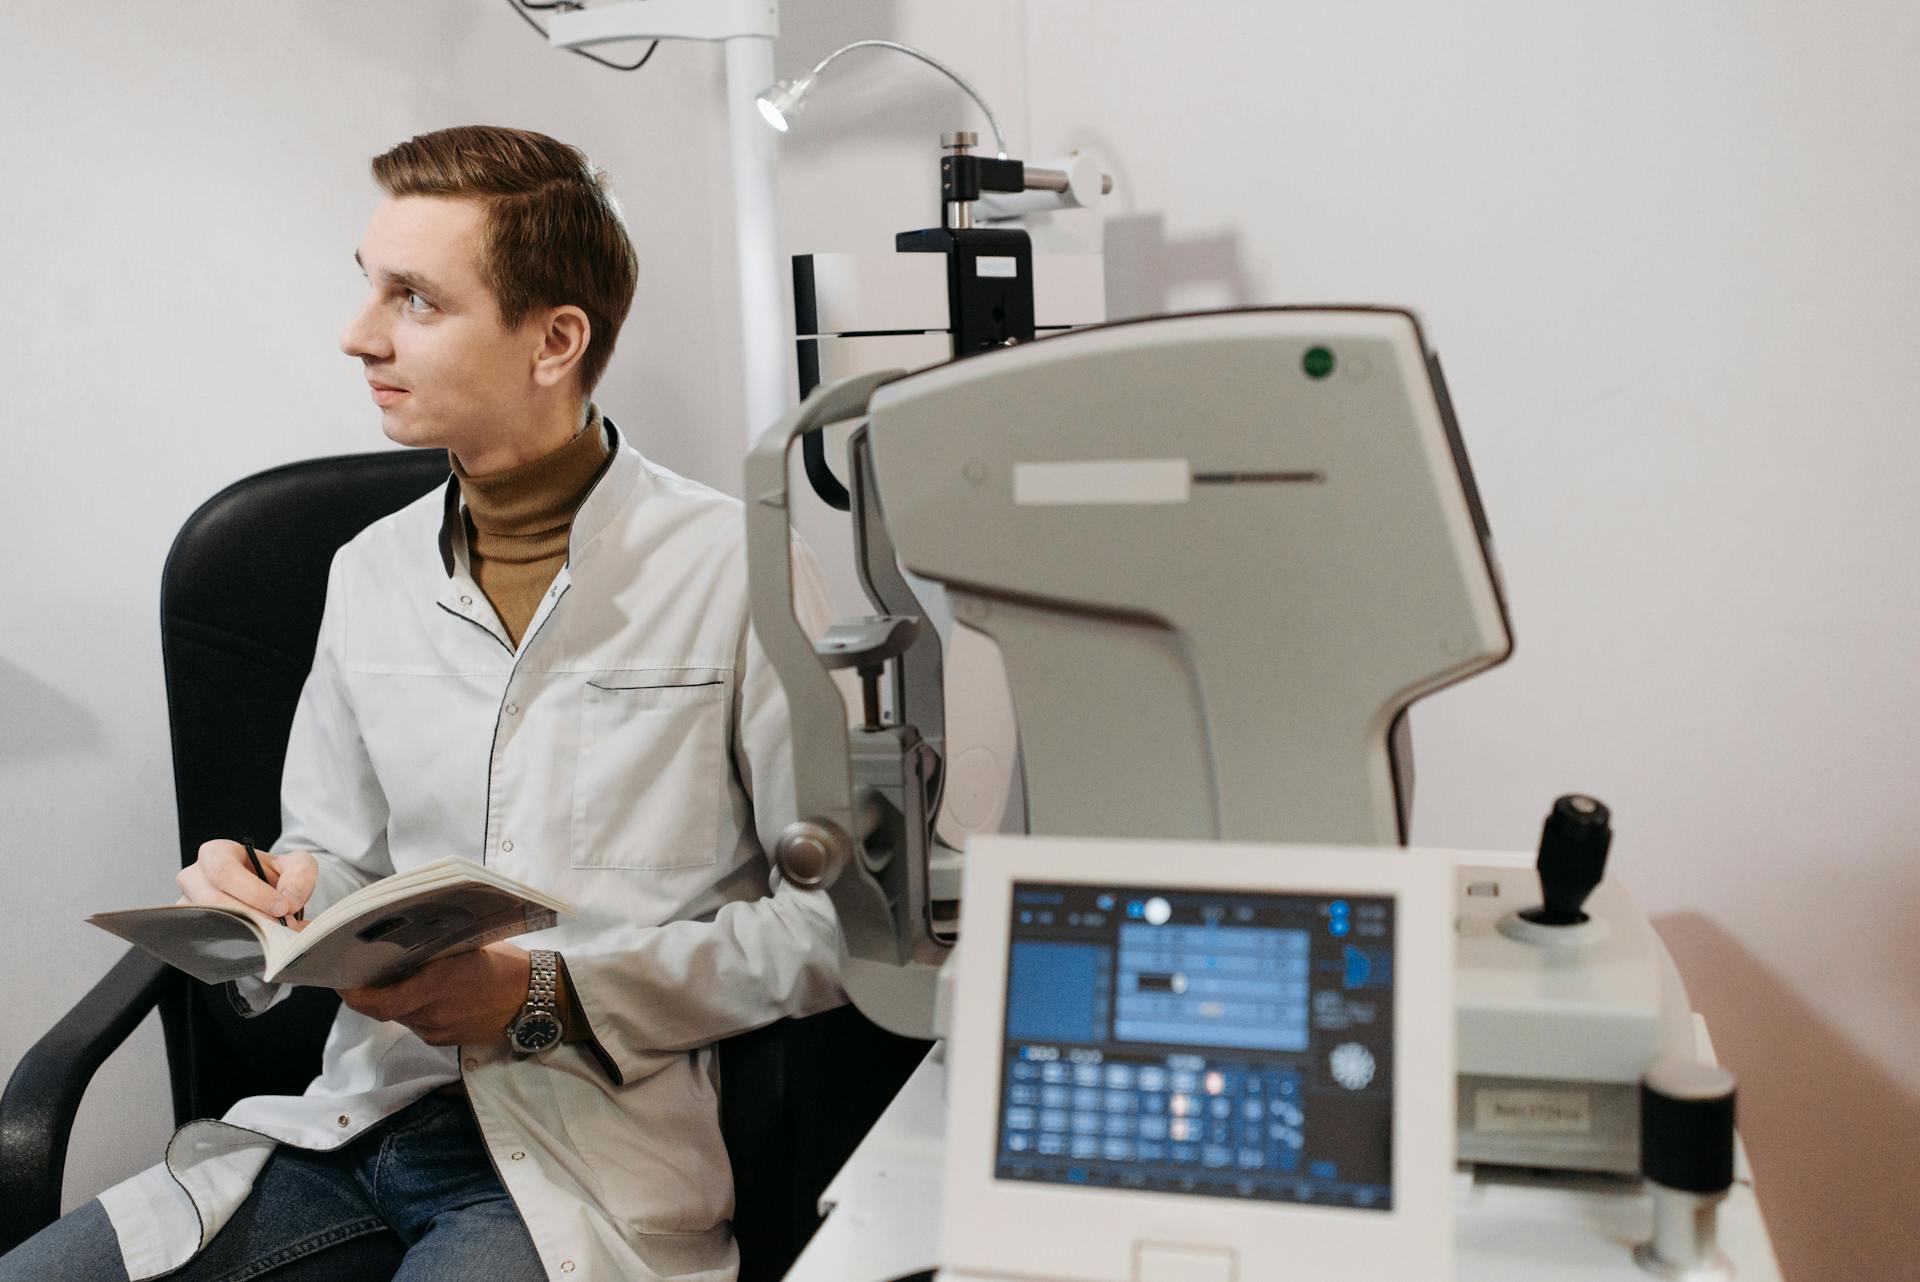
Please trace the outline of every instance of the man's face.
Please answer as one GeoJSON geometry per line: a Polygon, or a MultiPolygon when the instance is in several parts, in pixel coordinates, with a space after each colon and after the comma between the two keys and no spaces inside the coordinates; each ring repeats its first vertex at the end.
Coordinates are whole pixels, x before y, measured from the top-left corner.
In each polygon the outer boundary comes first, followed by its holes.
{"type": "Polygon", "coordinates": [[[535,403],[534,362],[540,347],[540,325],[534,318],[514,329],[503,325],[495,299],[478,274],[484,240],[484,210],[468,200],[408,196],[386,199],[374,212],[356,255],[370,285],[368,296],[341,336],[341,350],[359,359],[383,417],[383,431],[398,444],[449,448],[464,459],[478,457],[511,436],[535,403]]]}

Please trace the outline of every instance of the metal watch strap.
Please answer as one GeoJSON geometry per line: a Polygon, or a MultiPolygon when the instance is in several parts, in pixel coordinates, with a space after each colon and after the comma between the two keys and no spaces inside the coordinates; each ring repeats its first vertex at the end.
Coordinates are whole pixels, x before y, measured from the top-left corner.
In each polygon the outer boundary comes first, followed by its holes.
{"type": "Polygon", "coordinates": [[[555,951],[534,949],[530,951],[530,973],[528,995],[526,1004],[527,1008],[542,1008],[554,1012],[558,1017],[557,1000],[557,964],[555,951]]]}

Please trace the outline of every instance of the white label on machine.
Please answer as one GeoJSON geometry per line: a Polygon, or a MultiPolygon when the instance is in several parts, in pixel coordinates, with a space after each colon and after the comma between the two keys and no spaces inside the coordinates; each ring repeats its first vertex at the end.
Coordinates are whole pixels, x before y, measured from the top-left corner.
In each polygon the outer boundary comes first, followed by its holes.
{"type": "Polygon", "coordinates": [[[1560,1091],[1535,1089],[1482,1089],[1475,1092],[1475,1131],[1491,1134],[1591,1134],[1593,1129],[1591,1095],[1581,1090],[1560,1091]]]}
{"type": "Polygon", "coordinates": [[[1191,471],[1186,459],[1106,460],[1082,462],[1017,463],[1014,467],[1014,501],[1016,505],[1169,504],[1186,503],[1190,497],[1191,471]]]}
{"type": "Polygon", "coordinates": [[[976,259],[976,273],[978,277],[1017,278],[1017,259],[1010,257],[982,257],[976,259]]]}

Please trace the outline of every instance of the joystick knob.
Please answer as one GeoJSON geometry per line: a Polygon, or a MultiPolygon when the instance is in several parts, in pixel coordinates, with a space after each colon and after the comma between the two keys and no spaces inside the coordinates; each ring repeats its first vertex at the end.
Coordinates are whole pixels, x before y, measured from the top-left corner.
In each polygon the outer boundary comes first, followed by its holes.
{"type": "Polygon", "coordinates": [[[1526,920],[1542,926],[1567,927],[1580,925],[1589,919],[1581,907],[1603,877],[1612,835],[1609,809],[1594,797],[1578,794],[1559,796],[1544,824],[1538,852],[1537,865],[1545,903],[1519,915],[1526,920]]]}
{"type": "Polygon", "coordinates": [[[1636,1248],[1635,1259],[1642,1269],[1658,1277],[1695,1282],[1732,1277],[1731,1264],[1717,1247],[1717,1210],[1734,1181],[1736,1079],[1732,1073],[1716,1065],[1669,1059],[1656,1062],[1643,1077],[1641,1087],[1641,1169],[1654,1199],[1653,1239],[1636,1248]]]}

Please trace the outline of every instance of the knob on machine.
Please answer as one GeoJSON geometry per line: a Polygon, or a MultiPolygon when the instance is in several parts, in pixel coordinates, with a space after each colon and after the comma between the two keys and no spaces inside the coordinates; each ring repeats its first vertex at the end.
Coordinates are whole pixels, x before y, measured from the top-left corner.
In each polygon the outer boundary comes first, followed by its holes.
{"type": "Polygon", "coordinates": [[[1543,901],[1537,906],[1509,914],[1499,921],[1498,929],[1508,937],[1533,946],[1556,949],[1589,947],[1608,937],[1608,923],[1591,917],[1583,907],[1604,878],[1612,835],[1610,809],[1594,797],[1570,793],[1557,798],[1543,826],[1536,863],[1543,901]]]}
{"type": "Polygon", "coordinates": [[[1732,1265],[1717,1246],[1717,1211],[1734,1180],[1736,1078],[1730,1071],[1716,1065],[1669,1059],[1656,1062],[1643,1077],[1641,1088],[1641,1169],[1654,1201],[1653,1238],[1635,1249],[1635,1260],[1644,1271],[1672,1282],[1706,1282],[1733,1277],[1732,1265]]]}
{"type": "Polygon", "coordinates": [[[1521,914],[1526,920],[1547,927],[1567,927],[1581,925],[1589,919],[1581,907],[1603,878],[1612,836],[1609,808],[1593,797],[1571,793],[1557,798],[1543,827],[1537,861],[1544,903],[1521,914]]]}

